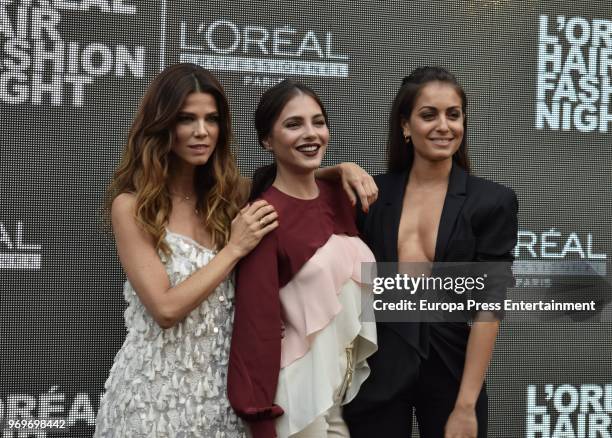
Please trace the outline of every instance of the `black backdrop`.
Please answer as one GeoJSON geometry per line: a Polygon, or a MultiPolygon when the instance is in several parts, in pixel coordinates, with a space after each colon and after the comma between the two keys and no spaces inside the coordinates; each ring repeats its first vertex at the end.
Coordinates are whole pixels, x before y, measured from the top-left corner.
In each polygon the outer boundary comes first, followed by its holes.
{"type": "MultiPolygon", "coordinates": [[[[8,419],[51,416],[67,420],[66,429],[39,431],[38,436],[90,436],[105,378],[125,335],[123,324],[122,274],[110,235],[103,229],[100,215],[103,192],[119,159],[128,127],[150,78],[164,66],[181,60],[198,62],[212,69],[224,84],[232,105],[239,168],[247,175],[270,159],[256,144],[251,116],[259,95],[267,86],[291,75],[313,86],[321,95],[331,116],[331,142],[325,162],[354,161],[375,174],[383,171],[387,110],[403,76],[419,65],[441,65],[455,72],[468,94],[469,143],[474,173],[510,186],[518,193],[520,203],[518,260],[540,263],[574,260],[591,261],[605,271],[612,248],[612,167],[610,75],[612,68],[612,5],[608,0],[556,1],[463,0],[459,1],[330,1],[326,2],[175,0],[4,0],[0,2],[0,392],[0,428],[8,419]]],[[[578,292],[597,297],[599,311],[585,316],[569,315],[552,321],[504,322],[489,375],[490,437],[610,437],[612,406],[611,355],[612,315],[607,281],[595,280],[578,292]]],[[[24,436],[14,430],[0,429],[1,437],[24,436]]],[[[558,278],[544,276],[553,288],[558,278]]]]}

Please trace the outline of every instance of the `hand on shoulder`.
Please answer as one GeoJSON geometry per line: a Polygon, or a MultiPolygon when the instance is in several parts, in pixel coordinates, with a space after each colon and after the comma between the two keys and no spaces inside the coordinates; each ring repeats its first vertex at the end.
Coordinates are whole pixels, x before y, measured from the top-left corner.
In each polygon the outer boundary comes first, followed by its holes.
{"type": "Polygon", "coordinates": [[[257,200],[251,204],[247,204],[237,215],[232,222],[230,239],[227,245],[229,249],[233,250],[238,257],[243,257],[256,247],[263,237],[278,227],[278,215],[273,206],[264,200],[257,200]]]}

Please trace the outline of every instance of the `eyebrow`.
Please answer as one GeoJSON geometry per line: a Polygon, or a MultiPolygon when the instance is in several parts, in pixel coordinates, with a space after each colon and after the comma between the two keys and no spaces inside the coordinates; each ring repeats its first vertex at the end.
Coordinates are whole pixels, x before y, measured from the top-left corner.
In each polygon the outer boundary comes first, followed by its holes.
{"type": "MultiPolygon", "coordinates": [[[[283,122],[284,123],[288,121],[294,120],[299,121],[299,120],[303,120],[305,118],[302,116],[297,115],[293,116],[290,116],[284,119],[283,122]]],[[[322,113],[318,113],[312,117],[314,119],[319,117],[323,117],[323,115],[322,113]]]]}
{"type": "MultiPolygon", "coordinates": [[[[418,109],[419,111],[425,109],[433,109],[437,111],[438,109],[437,107],[426,105],[427,106],[423,106],[418,109]]],[[[452,106],[450,107],[449,107],[445,110],[454,109],[461,109],[461,106],[452,106]]]]}
{"type": "MultiPolygon", "coordinates": [[[[192,116],[196,116],[196,114],[192,112],[186,111],[179,111],[178,115],[185,115],[192,116]]],[[[219,115],[219,113],[218,111],[214,111],[209,113],[204,114],[205,116],[218,115],[219,115]]]]}

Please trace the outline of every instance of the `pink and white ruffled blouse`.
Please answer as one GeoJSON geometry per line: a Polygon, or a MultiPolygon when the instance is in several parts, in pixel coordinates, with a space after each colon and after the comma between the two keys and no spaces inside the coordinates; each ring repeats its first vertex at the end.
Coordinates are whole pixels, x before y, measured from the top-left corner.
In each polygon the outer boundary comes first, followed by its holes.
{"type": "Polygon", "coordinates": [[[296,433],[332,405],[335,390],[344,378],[338,366],[338,355],[351,344],[355,350],[355,369],[351,386],[346,393],[345,403],[351,400],[369,373],[365,359],[376,350],[376,324],[361,322],[362,289],[361,284],[361,262],[375,262],[370,249],[357,237],[353,208],[339,184],[317,181],[320,192],[317,198],[310,200],[294,198],[271,186],[261,197],[274,206],[279,215],[279,228],[267,235],[253,251],[240,262],[237,272],[234,324],[228,374],[228,395],[231,404],[239,416],[248,422],[254,438],[274,438],[278,429],[282,436],[296,433]],[[285,335],[281,340],[281,325],[285,326],[285,335]]]}

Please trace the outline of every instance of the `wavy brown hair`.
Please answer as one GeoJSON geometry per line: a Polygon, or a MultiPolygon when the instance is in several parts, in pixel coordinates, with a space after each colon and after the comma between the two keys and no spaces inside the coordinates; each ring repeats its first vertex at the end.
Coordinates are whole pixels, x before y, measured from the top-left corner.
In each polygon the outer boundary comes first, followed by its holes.
{"type": "Polygon", "coordinates": [[[405,141],[402,130],[402,122],[409,119],[417,99],[422,89],[431,82],[441,82],[453,86],[461,98],[464,117],[464,135],[458,150],[454,153],[452,160],[469,173],[470,169],[467,141],[467,116],[466,112],[467,102],[465,92],[453,74],[441,67],[431,67],[427,66],[418,68],[403,79],[402,84],[395,97],[390,114],[387,144],[388,171],[393,172],[402,172],[411,168],[414,156],[414,146],[411,140],[405,141]]]}
{"type": "Polygon", "coordinates": [[[217,249],[226,245],[230,236],[231,222],[239,210],[239,175],[230,145],[232,138],[229,105],[222,86],[210,72],[195,64],[183,63],[170,66],[155,77],[142,98],[139,109],[131,126],[121,161],[107,190],[105,205],[106,214],[108,219],[113,201],[121,193],[133,193],[136,197],[136,220],[143,230],[152,236],[157,249],[167,254],[171,252],[163,239],[172,207],[168,184],[169,178],[170,161],[175,158],[172,149],[175,139],[174,131],[178,115],[188,95],[194,92],[210,93],[215,99],[219,116],[219,135],[216,146],[207,163],[196,168],[194,179],[194,190],[197,196],[196,208],[217,249]]]}

